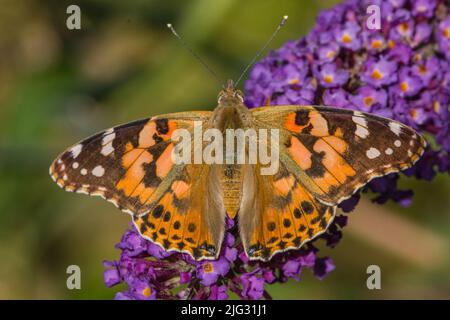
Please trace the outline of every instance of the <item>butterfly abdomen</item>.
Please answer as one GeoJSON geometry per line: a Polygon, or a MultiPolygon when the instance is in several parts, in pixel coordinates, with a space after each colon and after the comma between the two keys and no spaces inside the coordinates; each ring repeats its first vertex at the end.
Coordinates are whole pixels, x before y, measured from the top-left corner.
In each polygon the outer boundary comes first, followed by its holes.
{"type": "Polygon", "coordinates": [[[227,215],[231,218],[235,217],[239,206],[241,190],[242,186],[241,173],[241,165],[224,165],[222,170],[221,183],[223,194],[224,205],[227,211],[227,215]]]}

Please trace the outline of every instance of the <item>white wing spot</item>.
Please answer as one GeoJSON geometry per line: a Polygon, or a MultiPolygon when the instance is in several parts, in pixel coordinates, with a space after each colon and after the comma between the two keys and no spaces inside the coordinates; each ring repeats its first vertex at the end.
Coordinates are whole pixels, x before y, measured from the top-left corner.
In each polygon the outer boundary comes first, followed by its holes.
{"type": "Polygon", "coordinates": [[[356,128],[355,135],[356,135],[361,138],[364,139],[369,135],[369,133],[368,129],[362,126],[358,125],[357,126],[357,130],[356,128]]]}
{"type": "Polygon", "coordinates": [[[398,136],[400,134],[401,130],[401,125],[399,123],[395,122],[389,122],[389,127],[392,132],[398,136]]]}
{"type": "Polygon", "coordinates": [[[107,156],[113,152],[114,150],[112,143],[115,138],[116,134],[113,131],[113,129],[108,129],[110,130],[106,131],[103,137],[102,142],[103,148],[102,146],[101,154],[105,156],[107,156]]]}
{"type": "Polygon", "coordinates": [[[67,181],[68,179],[68,178],[67,174],[64,174],[63,176],[63,180],[67,181]]]}
{"type": "Polygon", "coordinates": [[[411,150],[408,150],[407,153],[408,157],[412,157],[413,154],[412,154],[411,150]]]}
{"type": "Polygon", "coordinates": [[[393,154],[393,149],[389,148],[388,147],[385,151],[385,154],[389,155],[393,154]]]}
{"type": "Polygon", "coordinates": [[[113,145],[112,147],[112,143],[108,143],[107,145],[104,145],[101,151],[101,153],[102,155],[107,156],[113,152],[114,150],[113,145]]]}
{"type": "Polygon", "coordinates": [[[79,144],[71,148],[71,150],[70,150],[72,154],[72,156],[74,159],[78,157],[78,156],[81,152],[83,147],[82,144],[79,144]]]}
{"type": "Polygon", "coordinates": [[[92,174],[95,176],[100,177],[104,175],[105,171],[105,169],[100,165],[96,166],[92,171],[92,174]]]}
{"type": "Polygon", "coordinates": [[[60,168],[60,171],[64,171],[65,170],[65,166],[63,163],[60,168]]]}
{"type": "Polygon", "coordinates": [[[79,167],[79,163],[78,162],[74,162],[72,165],[73,170],[74,169],[77,169],[79,167]]]}
{"type": "Polygon", "coordinates": [[[84,168],[83,169],[82,168],[80,172],[82,175],[86,175],[87,174],[87,170],[84,168]]]}
{"type": "Polygon", "coordinates": [[[411,140],[409,144],[411,145],[409,146],[413,146],[414,144],[414,140],[411,140]]]}
{"type": "MultiPolygon", "coordinates": [[[[352,116],[352,120],[357,126],[356,125],[355,135],[356,135],[361,138],[364,139],[369,135],[369,132],[367,128],[367,122],[365,118],[364,118],[361,113],[358,113],[359,114],[362,116],[352,116]]],[[[355,115],[358,114],[355,112],[354,112],[355,115]]]]}
{"type": "Polygon", "coordinates": [[[380,154],[379,150],[375,148],[371,147],[371,148],[367,150],[366,155],[369,159],[373,159],[378,157],[380,154]]]}
{"type": "Polygon", "coordinates": [[[394,144],[396,147],[400,147],[401,145],[401,141],[400,140],[396,140],[395,139],[394,144]]]}
{"type": "MultiPolygon", "coordinates": [[[[359,125],[363,126],[367,126],[367,122],[365,118],[362,116],[352,116],[352,118],[353,122],[359,125]]],[[[354,114],[356,114],[355,112],[354,114]]]]}

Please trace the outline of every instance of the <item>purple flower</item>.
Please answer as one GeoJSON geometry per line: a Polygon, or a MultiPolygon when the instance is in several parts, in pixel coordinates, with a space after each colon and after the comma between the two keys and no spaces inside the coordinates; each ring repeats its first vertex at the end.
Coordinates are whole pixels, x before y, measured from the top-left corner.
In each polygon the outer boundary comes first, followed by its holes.
{"type": "Polygon", "coordinates": [[[168,252],[158,245],[147,241],[147,253],[156,258],[161,259],[165,258],[171,255],[172,253],[173,252],[168,252]]]}
{"type": "Polygon", "coordinates": [[[266,268],[267,269],[263,270],[263,277],[266,283],[270,284],[276,281],[277,278],[276,277],[273,270],[266,268]]]}
{"type": "Polygon", "coordinates": [[[338,69],[336,65],[332,63],[328,63],[318,67],[315,71],[315,75],[321,85],[326,88],[331,88],[343,85],[347,82],[348,78],[348,73],[346,70],[338,69]]]}
{"type": "Polygon", "coordinates": [[[302,265],[300,261],[298,260],[288,260],[283,266],[282,270],[284,275],[289,278],[293,278],[297,280],[298,282],[301,269],[302,265]]]}
{"type": "Polygon", "coordinates": [[[132,285],[132,287],[130,291],[131,296],[135,299],[140,300],[154,300],[156,297],[156,291],[151,287],[147,281],[140,280],[136,279],[132,285]]]}
{"type": "Polygon", "coordinates": [[[361,78],[361,80],[368,84],[372,85],[377,88],[382,86],[391,84],[397,81],[397,73],[396,75],[397,68],[397,64],[393,61],[389,61],[383,58],[379,60],[371,59],[367,62],[365,66],[365,70],[361,78]]]}
{"type": "Polygon", "coordinates": [[[336,268],[334,264],[330,258],[319,258],[321,259],[316,259],[314,267],[314,275],[320,279],[321,280],[323,280],[326,276],[326,275],[332,271],[336,268]]]}
{"type": "Polygon", "coordinates": [[[422,82],[420,78],[412,74],[411,70],[408,68],[403,67],[400,71],[399,74],[399,85],[398,90],[400,98],[401,97],[411,97],[415,95],[419,92],[422,87],[422,82]]]}
{"type": "Polygon", "coordinates": [[[243,289],[241,295],[244,298],[248,299],[257,300],[261,299],[264,293],[264,278],[253,274],[245,274],[241,276],[241,278],[243,289]]]}
{"type": "Polygon", "coordinates": [[[447,59],[450,59],[450,15],[448,15],[444,20],[440,22],[438,27],[437,34],[437,38],[439,46],[440,52],[441,52],[445,55],[447,59]]]}
{"type": "Polygon", "coordinates": [[[368,86],[363,86],[357,89],[357,93],[350,98],[353,105],[356,109],[367,112],[371,112],[373,108],[385,108],[387,103],[387,92],[383,89],[376,89],[372,87],[368,86]]]}
{"type": "Polygon", "coordinates": [[[339,88],[335,89],[328,89],[324,91],[323,100],[325,105],[332,105],[338,107],[344,107],[348,105],[348,93],[343,90],[339,88]]]}
{"type": "Polygon", "coordinates": [[[392,40],[389,41],[389,45],[390,51],[386,54],[386,58],[396,62],[396,63],[409,64],[412,58],[412,52],[413,52],[411,47],[403,43],[399,42],[395,42],[392,40]]]}
{"type": "Polygon", "coordinates": [[[117,293],[116,294],[114,299],[117,300],[133,300],[135,299],[131,296],[132,295],[126,292],[119,292],[117,293]]]}
{"type": "Polygon", "coordinates": [[[107,287],[111,287],[115,285],[120,283],[121,281],[120,275],[118,270],[114,268],[115,269],[106,269],[104,272],[104,280],[105,284],[107,287]]]}
{"type": "Polygon", "coordinates": [[[198,264],[197,271],[196,275],[199,280],[200,278],[203,285],[208,286],[217,282],[219,276],[225,276],[229,272],[230,268],[230,264],[228,260],[223,257],[218,258],[220,259],[208,261],[204,261],[198,264]]]}
{"type": "Polygon", "coordinates": [[[343,28],[337,29],[335,33],[335,40],[343,47],[355,51],[361,48],[362,42],[359,36],[360,28],[358,24],[352,21],[350,21],[345,24],[343,28]]]}
{"type": "Polygon", "coordinates": [[[228,299],[228,295],[227,293],[228,289],[227,286],[223,285],[220,286],[214,285],[212,286],[211,287],[211,292],[209,297],[207,298],[210,300],[224,300],[228,299]]]}
{"type": "Polygon", "coordinates": [[[422,59],[413,65],[412,70],[412,74],[419,77],[424,86],[428,86],[431,84],[433,87],[436,83],[431,83],[433,79],[436,82],[441,78],[441,75],[439,61],[436,57],[430,57],[432,58],[422,59]]]}
{"type": "Polygon", "coordinates": [[[367,37],[365,41],[365,45],[368,51],[373,52],[380,52],[382,51],[386,48],[387,44],[385,37],[381,34],[377,33],[373,34],[371,33],[369,34],[365,33],[364,35],[367,37]]]}
{"type": "Polygon", "coordinates": [[[318,52],[318,61],[321,63],[329,63],[335,60],[335,59],[339,53],[339,45],[334,42],[324,45],[326,46],[319,47],[318,52]]]}
{"type": "Polygon", "coordinates": [[[137,234],[132,232],[126,232],[123,236],[122,241],[115,247],[117,248],[126,251],[129,256],[136,256],[147,250],[147,246],[148,244],[146,240],[141,237],[137,234]]]}
{"type": "Polygon", "coordinates": [[[435,12],[435,9],[438,1],[436,0],[416,0],[412,1],[412,11],[413,15],[418,16],[423,16],[427,18],[431,18],[435,12]]]}
{"type": "Polygon", "coordinates": [[[432,31],[432,27],[429,24],[425,23],[421,23],[416,26],[416,27],[414,36],[412,41],[414,46],[417,46],[427,41],[431,35],[432,31]]]}

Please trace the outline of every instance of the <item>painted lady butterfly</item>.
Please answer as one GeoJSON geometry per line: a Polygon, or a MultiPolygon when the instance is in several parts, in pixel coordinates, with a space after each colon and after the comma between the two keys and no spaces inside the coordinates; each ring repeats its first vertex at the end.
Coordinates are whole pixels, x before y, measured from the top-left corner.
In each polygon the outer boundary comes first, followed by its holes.
{"type": "Polygon", "coordinates": [[[361,112],[326,107],[306,106],[286,106],[262,107],[249,110],[244,106],[242,95],[230,81],[220,94],[218,107],[212,112],[183,112],[152,117],[112,128],[82,141],[61,154],[51,165],[50,174],[55,182],[67,191],[101,196],[129,214],[143,237],[170,251],[186,252],[197,260],[217,258],[224,235],[226,214],[233,219],[237,214],[241,239],[249,259],[267,261],[278,252],[298,248],[323,233],[333,220],[337,204],[348,198],[371,179],[411,167],[421,156],[426,145],[425,140],[412,129],[398,122],[361,112]],[[273,175],[260,175],[260,164],[174,164],[171,155],[176,143],[172,138],[175,130],[183,128],[192,133],[194,121],[201,121],[204,128],[216,128],[223,132],[228,128],[278,128],[280,133],[278,171],[273,175]]]}

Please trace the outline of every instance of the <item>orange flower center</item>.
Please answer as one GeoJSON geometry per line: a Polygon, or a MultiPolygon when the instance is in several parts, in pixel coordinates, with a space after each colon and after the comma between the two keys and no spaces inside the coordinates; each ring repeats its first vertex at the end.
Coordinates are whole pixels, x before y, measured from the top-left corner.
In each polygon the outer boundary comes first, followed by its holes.
{"type": "Polygon", "coordinates": [[[374,69],[372,73],[372,78],[376,79],[374,80],[379,80],[383,78],[383,74],[377,69],[374,69]]]}
{"type": "Polygon", "coordinates": [[[376,40],[372,41],[372,48],[377,49],[381,48],[382,44],[383,43],[379,40],[376,40]]]}
{"type": "Polygon", "coordinates": [[[342,36],[341,40],[345,43],[350,43],[352,41],[352,37],[346,33],[342,36]]]}
{"type": "Polygon", "coordinates": [[[335,51],[331,50],[327,52],[326,57],[329,58],[333,58],[335,55],[335,51]]]}
{"type": "Polygon", "coordinates": [[[150,287],[146,287],[142,292],[143,295],[148,298],[148,296],[149,298],[152,292],[150,287]]]}
{"type": "Polygon", "coordinates": [[[395,42],[393,40],[389,40],[388,43],[389,48],[391,49],[395,47],[395,42]]]}
{"type": "Polygon", "coordinates": [[[417,116],[417,110],[415,109],[411,109],[409,113],[410,113],[411,116],[414,120],[417,116]]]}
{"type": "Polygon", "coordinates": [[[400,89],[404,92],[408,91],[409,87],[409,86],[407,82],[404,82],[400,83],[400,89]]]}
{"type": "Polygon", "coordinates": [[[433,104],[433,108],[436,113],[439,113],[440,109],[440,105],[441,106],[439,102],[437,101],[436,100],[433,104]]]}
{"type": "Polygon", "coordinates": [[[299,79],[291,79],[289,82],[289,84],[294,85],[292,84],[296,84],[300,82],[299,79]]]}
{"type": "Polygon", "coordinates": [[[333,77],[330,75],[325,75],[323,78],[326,83],[332,83],[333,81],[333,77]]]}
{"type": "Polygon", "coordinates": [[[205,273],[209,273],[213,272],[214,269],[212,264],[210,263],[205,263],[203,267],[205,273]]]}
{"type": "Polygon", "coordinates": [[[415,54],[413,57],[413,61],[418,62],[420,62],[422,59],[422,55],[419,53],[415,54]]]}
{"type": "Polygon", "coordinates": [[[402,33],[406,33],[409,29],[408,24],[405,22],[404,22],[400,24],[399,27],[399,31],[402,33]]]}
{"type": "Polygon", "coordinates": [[[420,65],[419,68],[419,73],[423,75],[427,73],[427,69],[425,65],[420,65]]]}
{"type": "Polygon", "coordinates": [[[369,107],[373,104],[374,100],[373,97],[369,96],[368,96],[364,98],[363,101],[365,105],[369,107]]]}
{"type": "Polygon", "coordinates": [[[445,28],[442,33],[444,34],[442,35],[446,38],[450,38],[450,28],[445,28]]]}

